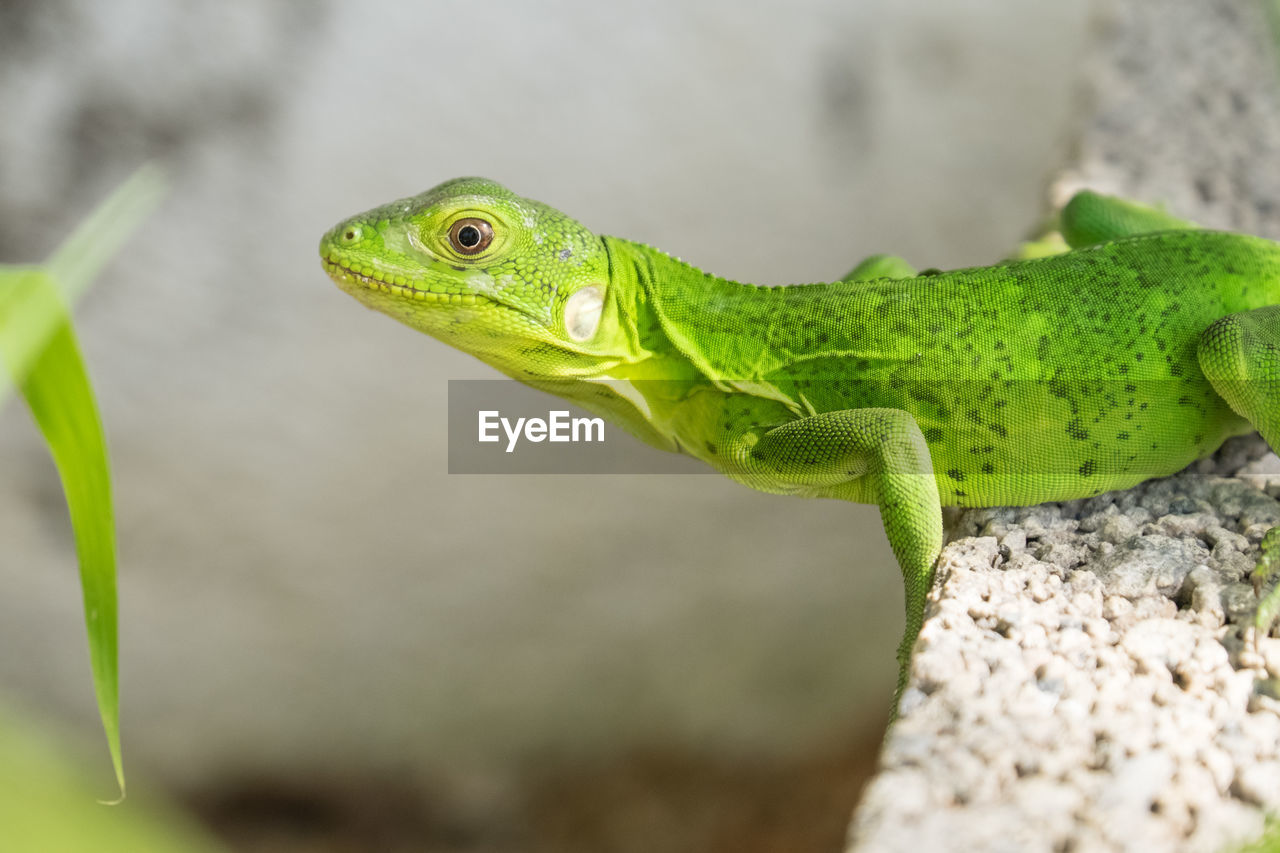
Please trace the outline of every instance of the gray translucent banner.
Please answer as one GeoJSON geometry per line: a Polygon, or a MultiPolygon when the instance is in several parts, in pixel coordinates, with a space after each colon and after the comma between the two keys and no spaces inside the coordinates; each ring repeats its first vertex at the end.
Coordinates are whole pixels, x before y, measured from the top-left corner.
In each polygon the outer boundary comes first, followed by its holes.
{"type": "MultiPolygon", "coordinates": [[[[1084,378],[960,380],[899,380],[892,376],[881,381],[794,377],[786,393],[758,381],[720,380],[728,392],[723,402],[725,425],[736,429],[787,424],[813,416],[832,419],[842,427],[867,428],[879,419],[913,422],[935,453],[945,448],[946,458],[932,458],[935,471],[955,482],[959,494],[970,479],[1002,480],[1011,494],[1040,494],[1044,481],[1065,478],[1085,489],[1086,481],[1106,489],[1173,472],[1214,450],[1226,437],[1251,429],[1201,377],[1137,380],[1084,378]],[[757,424],[751,418],[774,418],[771,423],[757,424]]],[[[688,456],[647,446],[616,424],[551,394],[508,379],[449,381],[449,473],[636,474],[712,473],[714,469],[688,456]]],[[[585,380],[560,380],[564,397],[631,401],[669,415],[706,390],[690,381],[630,380],[609,385],[585,380]]]]}

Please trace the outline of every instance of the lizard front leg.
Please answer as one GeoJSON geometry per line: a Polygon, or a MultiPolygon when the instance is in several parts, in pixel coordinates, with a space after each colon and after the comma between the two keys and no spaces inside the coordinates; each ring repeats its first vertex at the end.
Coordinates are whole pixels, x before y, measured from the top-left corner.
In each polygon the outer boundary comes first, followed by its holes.
{"type": "Polygon", "coordinates": [[[1060,230],[1069,248],[1079,248],[1153,232],[1197,228],[1193,224],[1150,206],[1085,190],[1076,193],[1062,210],[1060,216],[1060,230]]]}
{"type": "Polygon", "coordinates": [[[1082,189],[1074,194],[1057,216],[1056,227],[1034,240],[1022,243],[1015,257],[1019,259],[1030,259],[1054,255],[1115,240],[1162,231],[1197,228],[1195,224],[1175,217],[1155,207],[1082,189]]]}
{"type": "Polygon", "coordinates": [[[910,278],[918,275],[916,269],[901,257],[885,254],[875,254],[864,259],[839,280],[848,282],[859,281],[867,281],[879,278],[910,278]]]}
{"type": "MultiPolygon", "coordinates": [[[[1280,450],[1280,306],[1268,306],[1223,317],[1216,321],[1202,334],[1197,351],[1199,365],[1214,388],[1236,413],[1247,419],[1261,434],[1273,450],[1280,450]]],[[[1254,621],[1258,637],[1265,636],[1280,616],[1280,587],[1273,584],[1280,569],[1280,526],[1270,528],[1260,544],[1260,556],[1250,579],[1261,598],[1254,621]]]]}
{"type": "Polygon", "coordinates": [[[940,498],[926,442],[912,415],[900,409],[866,408],[820,413],[775,425],[753,427],[738,434],[730,444],[733,470],[726,472],[742,482],[765,491],[845,499],[878,504],[886,535],[904,576],[906,628],[897,653],[899,672],[894,701],[894,714],[906,681],[911,651],[922,624],[924,607],[943,539],[940,498]]]}

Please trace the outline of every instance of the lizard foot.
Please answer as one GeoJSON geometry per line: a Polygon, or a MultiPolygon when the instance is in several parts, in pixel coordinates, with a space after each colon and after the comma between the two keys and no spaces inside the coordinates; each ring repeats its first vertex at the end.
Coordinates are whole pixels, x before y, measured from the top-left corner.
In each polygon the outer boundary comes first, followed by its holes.
{"type": "Polygon", "coordinates": [[[1254,638],[1255,648],[1262,638],[1267,636],[1280,615],[1280,586],[1277,582],[1280,571],[1280,526],[1270,528],[1260,543],[1260,554],[1255,567],[1249,577],[1259,601],[1254,620],[1254,638]]]}

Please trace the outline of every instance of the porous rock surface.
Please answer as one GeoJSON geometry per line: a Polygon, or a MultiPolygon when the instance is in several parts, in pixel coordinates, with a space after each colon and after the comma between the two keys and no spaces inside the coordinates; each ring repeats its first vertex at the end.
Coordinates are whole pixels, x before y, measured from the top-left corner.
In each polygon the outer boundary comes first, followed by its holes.
{"type": "Polygon", "coordinates": [[[1280,638],[1255,639],[1249,627],[1256,595],[1247,580],[1263,533],[1280,520],[1280,461],[1256,438],[1232,440],[1219,454],[1174,477],[1150,481],[1130,490],[1061,504],[969,511],[959,518],[956,539],[944,549],[900,716],[886,742],[881,772],[866,793],[854,828],[855,850],[1213,850],[1260,833],[1266,809],[1280,810],[1280,708],[1269,679],[1280,677],[1280,638]]]}

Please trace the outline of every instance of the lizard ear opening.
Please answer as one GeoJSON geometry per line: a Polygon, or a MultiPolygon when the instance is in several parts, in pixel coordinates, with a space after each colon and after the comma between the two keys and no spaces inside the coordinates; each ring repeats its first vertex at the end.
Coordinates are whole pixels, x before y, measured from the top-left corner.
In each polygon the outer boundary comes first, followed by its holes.
{"type": "Polygon", "coordinates": [[[600,285],[590,285],[580,289],[570,296],[564,306],[564,327],[569,337],[576,342],[586,341],[595,335],[600,322],[604,300],[604,291],[600,285]]]}

